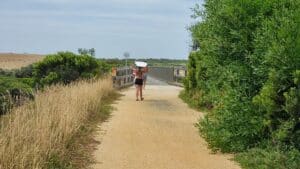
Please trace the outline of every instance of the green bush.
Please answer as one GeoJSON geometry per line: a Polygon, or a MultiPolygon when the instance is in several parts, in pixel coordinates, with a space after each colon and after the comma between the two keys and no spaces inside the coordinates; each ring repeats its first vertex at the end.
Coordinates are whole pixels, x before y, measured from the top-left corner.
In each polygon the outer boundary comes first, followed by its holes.
{"type": "Polygon", "coordinates": [[[29,83],[30,79],[19,79],[12,77],[8,77],[0,76],[0,115],[2,115],[6,113],[14,106],[20,105],[23,102],[28,99],[33,99],[33,92],[32,88],[29,83]]]}
{"type": "Polygon", "coordinates": [[[33,77],[33,65],[29,65],[24,67],[23,67],[20,69],[15,70],[15,77],[20,78],[29,78],[33,77]]]}
{"type": "MultiPolygon", "coordinates": [[[[300,22],[300,1],[288,0],[268,0],[264,1],[258,0],[206,0],[202,11],[198,5],[194,10],[194,17],[201,17],[201,21],[190,27],[194,51],[189,55],[188,76],[185,82],[185,91],[183,96],[195,106],[212,109],[199,123],[200,132],[207,140],[210,146],[215,150],[226,152],[243,152],[259,145],[263,142],[268,141],[279,147],[290,147],[300,151],[300,22]]],[[[285,152],[280,154],[286,157],[289,153],[289,149],[285,152]]]]}
{"type": "Polygon", "coordinates": [[[97,61],[99,66],[99,70],[100,74],[106,74],[110,72],[112,67],[112,66],[107,63],[106,61],[98,60],[97,61]]]}
{"type": "Polygon", "coordinates": [[[258,45],[257,50],[252,58],[257,64],[253,65],[256,74],[260,74],[262,72],[266,72],[259,76],[267,77],[267,79],[260,90],[259,94],[253,98],[253,102],[264,116],[265,126],[268,130],[272,139],[279,143],[283,143],[295,146],[300,150],[300,119],[300,84],[299,80],[300,74],[300,42],[300,15],[299,4],[291,3],[285,9],[274,11],[274,17],[264,22],[264,27],[271,30],[261,31],[257,34],[264,39],[258,45]],[[261,48],[263,42],[270,42],[264,54],[261,48]],[[259,53],[262,57],[256,57],[259,53]]]}
{"type": "Polygon", "coordinates": [[[7,90],[14,89],[20,89],[27,93],[32,93],[32,89],[30,85],[28,85],[32,82],[26,82],[31,80],[29,79],[20,79],[12,77],[10,77],[0,76],[0,93],[3,93],[7,91],[7,90]]]}
{"type": "Polygon", "coordinates": [[[34,65],[33,71],[33,75],[37,83],[43,86],[48,85],[59,83],[68,84],[79,79],[85,79],[92,78],[98,75],[104,74],[106,70],[105,63],[100,62],[96,59],[90,56],[86,55],[77,55],[70,52],[60,52],[53,55],[48,56],[43,60],[34,65]]]}
{"type": "Polygon", "coordinates": [[[14,76],[14,71],[10,70],[5,70],[0,68],[0,76],[10,76],[10,77],[14,76]]]}
{"type": "Polygon", "coordinates": [[[240,154],[236,156],[236,160],[240,163],[243,168],[248,169],[298,169],[300,165],[300,154],[299,150],[295,149],[290,149],[275,147],[269,147],[265,148],[255,148],[248,151],[240,154]]]}

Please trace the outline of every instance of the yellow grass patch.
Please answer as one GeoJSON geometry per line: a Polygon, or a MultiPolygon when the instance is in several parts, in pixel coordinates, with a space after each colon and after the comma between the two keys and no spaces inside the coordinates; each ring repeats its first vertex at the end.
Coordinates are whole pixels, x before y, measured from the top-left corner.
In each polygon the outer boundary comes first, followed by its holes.
{"type": "Polygon", "coordinates": [[[53,153],[61,152],[70,138],[73,136],[86,121],[90,114],[98,111],[103,98],[111,93],[113,90],[110,78],[105,78],[107,79],[90,82],[81,82],[66,86],[56,86],[48,88],[45,91],[37,93],[34,101],[28,104],[15,109],[13,112],[8,115],[1,118],[0,129],[0,169],[39,169],[45,166],[45,163],[53,153]]]}
{"type": "Polygon", "coordinates": [[[26,54],[22,54],[4,53],[0,53],[0,68],[3,69],[17,69],[31,64],[39,61],[43,59],[43,57],[42,55],[26,54]]]}

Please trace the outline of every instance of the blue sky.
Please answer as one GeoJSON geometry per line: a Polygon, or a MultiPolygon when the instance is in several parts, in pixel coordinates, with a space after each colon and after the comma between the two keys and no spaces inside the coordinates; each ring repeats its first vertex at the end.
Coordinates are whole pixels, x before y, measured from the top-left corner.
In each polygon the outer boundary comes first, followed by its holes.
{"type": "Polygon", "coordinates": [[[1,0],[0,11],[0,52],[32,53],[43,54],[53,53],[66,50],[76,52],[78,48],[95,48],[97,56],[109,58],[121,57],[125,51],[128,51],[132,57],[139,58],[169,58],[186,59],[190,49],[190,35],[186,28],[194,21],[189,17],[192,14],[190,8],[197,3],[201,3],[201,0],[95,0],[1,0]]]}

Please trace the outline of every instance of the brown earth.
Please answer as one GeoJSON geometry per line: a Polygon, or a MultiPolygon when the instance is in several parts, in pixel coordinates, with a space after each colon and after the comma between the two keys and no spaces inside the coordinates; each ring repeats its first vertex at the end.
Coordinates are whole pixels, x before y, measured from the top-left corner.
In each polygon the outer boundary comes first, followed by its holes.
{"type": "Polygon", "coordinates": [[[177,87],[159,84],[148,85],[145,91],[145,101],[136,102],[134,94],[135,90],[133,87],[122,91],[123,97],[113,106],[117,109],[112,113],[112,118],[107,122],[101,125],[101,130],[96,138],[101,143],[94,154],[97,162],[93,167],[95,169],[237,169],[241,168],[232,160],[232,155],[214,154],[207,148],[207,143],[200,137],[197,129],[194,125],[204,114],[191,109],[178,98],[181,88],[177,87]]]}
{"type": "Polygon", "coordinates": [[[43,59],[43,57],[42,55],[30,54],[23,54],[5,53],[0,53],[0,68],[3,69],[17,69],[28,65],[34,63],[43,59]]]}

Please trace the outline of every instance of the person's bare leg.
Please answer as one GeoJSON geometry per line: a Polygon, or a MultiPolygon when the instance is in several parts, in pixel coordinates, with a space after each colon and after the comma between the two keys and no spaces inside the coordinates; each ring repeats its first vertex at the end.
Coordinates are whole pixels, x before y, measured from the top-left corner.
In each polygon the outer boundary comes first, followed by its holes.
{"type": "Polygon", "coordinates": [[[136,101],[140,100],[139,99],[139,86],[137,84],[136,89],[136,101]]]}
{"type": "Polygon", "coordinates": [[[141,85],[139,89],[140,90],[139,93],[140,91],[140,96],[141,100],[144,100],[142,90],[143,90],[143,86],[141,85]]]}

